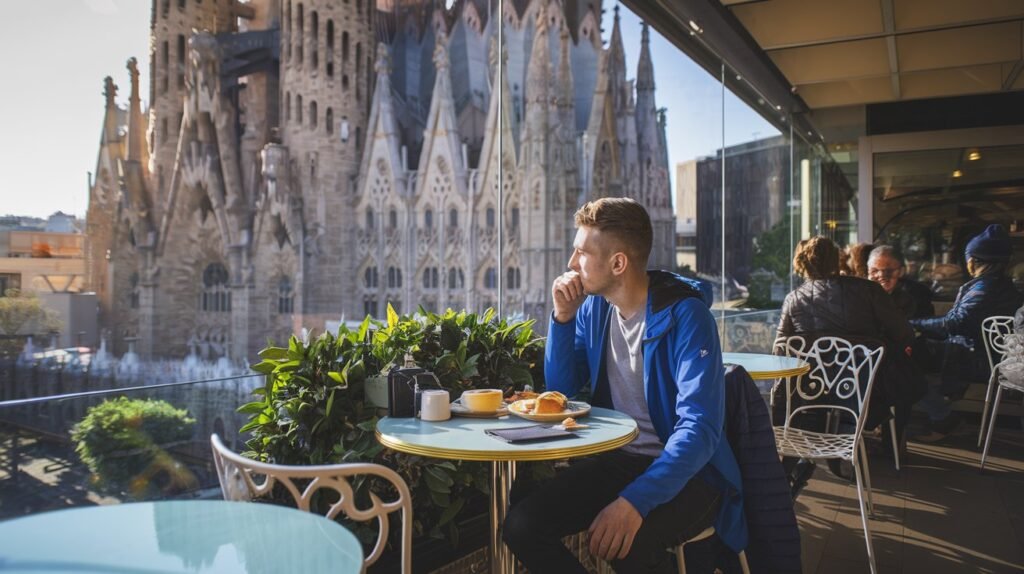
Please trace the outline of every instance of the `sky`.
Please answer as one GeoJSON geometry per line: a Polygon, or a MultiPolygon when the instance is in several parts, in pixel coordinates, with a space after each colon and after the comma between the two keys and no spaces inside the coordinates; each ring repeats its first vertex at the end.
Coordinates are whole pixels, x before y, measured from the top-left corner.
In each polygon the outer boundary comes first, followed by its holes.
{"type": "MultiPolygon", "coordinates": [[[[150,0],[33,0],[4,2],[5,17],[0,19],[0,74],[7,88],[0,92],[0,123],[6,136],[0,139],[0,213],[44,217],[58,210],[84,217],[88,199],[88,173],[95,169],[104,108],[103,79],[109,75],[119,87],[118,103],[124,105],[131,89],[125,64],[130,56],[138,59],[143,100],[148,97],[149,27],[151,4],[150,0]]],[[[670,164],[712,154],[722,145],[722,91],[718,82],[652,29],[651,44],[657,88],[658,107],[667,107],[670,164]]],[[[779,133],[733,95],[726,93],[726,146],[779,133]]],[[[629,77],[635,76],[642,28],[636,15],[623,8],[621,25],[629,77]]],[[[605,0],[605,38],[611,33],[612,3],[605,0]]]]}
{"type": "Polygon", "coordinates": [[[44,217],[58,210],[84,216],[88,198],[87,172],[94,172],[104,109],[103,78],[110,74],[120,89],[117,99],[123,103],[130,94],[126,61],[134,55],[140,62],[144,98],[148,91],[149,0],[33,0],[4,2],[4,17],[0,19],[0,74],[6,87],[0,93],[0,123],[4,132],[0,146],[0,213],[44,217]]]}

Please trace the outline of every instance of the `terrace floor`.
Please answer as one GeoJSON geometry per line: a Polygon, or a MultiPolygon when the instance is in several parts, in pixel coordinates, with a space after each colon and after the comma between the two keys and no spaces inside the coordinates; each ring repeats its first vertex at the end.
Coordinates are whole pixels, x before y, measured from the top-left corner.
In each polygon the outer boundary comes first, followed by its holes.
{"type": "MultiPolygon", "coordinates": [[[[1024,431],[996,429],[984,473],[979,471],[980,449],[976,447],[978,426],[966,423],[943,441],[933,445],[910,441],[908,459],[898,473],[890,456],[869,456],[876,514],[870,523],[879,573],[899,573],[1024,572],[1024,431]]],[[[855,485],[834,476],[822,463],[796,503],[796,511],[801,531],[804,572],[836,574],[868,572],[866,553],[855,485]]]]}

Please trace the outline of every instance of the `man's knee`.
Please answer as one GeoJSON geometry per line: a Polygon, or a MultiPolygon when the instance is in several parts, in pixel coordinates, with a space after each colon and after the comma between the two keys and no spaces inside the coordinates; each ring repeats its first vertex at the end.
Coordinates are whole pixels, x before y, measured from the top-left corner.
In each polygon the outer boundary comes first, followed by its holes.
{"type": "Polygon", "coordinates": [[[505,543],[516,553],[532,545],[532,541],[537,534],[538,529],[532,522],[522,505],[511,506],[502,527],[502,537],[505,543]]]}

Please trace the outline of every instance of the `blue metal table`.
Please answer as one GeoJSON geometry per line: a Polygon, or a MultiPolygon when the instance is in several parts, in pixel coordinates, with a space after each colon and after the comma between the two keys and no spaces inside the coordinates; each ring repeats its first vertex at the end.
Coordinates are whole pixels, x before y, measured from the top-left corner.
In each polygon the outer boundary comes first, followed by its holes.
{"type": "Polygon", "coordinates": [[[376,436],[384,446],[405,453],[437,458],[459,460],[490,461],[492,465],[491,508],[491,558],[492,572],[511,573],[514,567],[514,557],[501,540],[500,528],[508,508],[508,494],[515,477],[516,461],[556,460],[589,455],[616,449],[631,442],[638,434],[636,422],[627,415],[612,410],[594,407],[586,417],[580,418],[579,422],[590,427],[581,430],[572,438],[523,444],[510,444],[486,435],[483,431],[534,424],[541,424],[510,415],[495,419],[461,418],[457,417],[441,422],[429,422],[411,418],[383,418],[377,423],[376,436]]]}
{"type": "Polygon", "coordinates": [[[282,572],[329,573],[360,572],[363,564],[362,549],[355,536],[338,523],[308,512],[266,504],[217,501],[164,501],[85,507],[41,513],[0,523],[0,571],[23,572],[245,573],[282,572]]]}

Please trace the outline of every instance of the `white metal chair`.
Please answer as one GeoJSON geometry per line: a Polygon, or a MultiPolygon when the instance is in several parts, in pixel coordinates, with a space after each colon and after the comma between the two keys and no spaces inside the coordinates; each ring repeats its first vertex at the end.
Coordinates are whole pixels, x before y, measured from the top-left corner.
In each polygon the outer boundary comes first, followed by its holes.
{"type": "Polygon", "coordinates": [[[401,572],[411,574],[412,498],[406,482],[392,469],[374,463],[354,463],[312,466],[288,466],[258,462],[241,456],[226,447],[217,434],[212,434],[211,441],[214,461],[224,500],[247,501],[269,494],[277,483],[283,486],[292,496],[300,510],[309,511],[312,498],[321,489],[334,490],[340,498],[327,509],[326,518],[334,519],[341,511],[350,519],[361,522],[377,519],[379,533],[374,549],[364,560],[364,569],[378,560],[386,546],[389,530],[388,514],[401,511],[402,533],[401,572]],[[386,479],[399,492],[396,500],[384,502],[374,493],[370,493],[370,507],[362,509],[357,506],[353,487],[347,478],[359,475],[370,475],[386,479]],[[309,483],[302,488],[296,484],[296,480],[309,483]]]}
{"type": "Polygon", "coordinates": [[[988,428],[980,463],[980,469],[984,470],[986,458],[988,454],[1003,389],[1007,388],[1024,392],[1024,335],[1006,335],[1001,338],[1003,360],[993,366],[989,385],[990,391],[993,384],[997,385],[995,397],[988,423],[988,428]]]}
{"type": "MultiPolygon", "coordinates": [[[[687,544],[696,542],[707,539],[715,534],[715,530],[713,526],[704,530],[696,536],[676,546],[674,550],[677,561],[679,574],[686,574],[685,555],[684,548],[687,544]]],[[[738,555],[742,572],[744,574],[751,574],[744,550],[738,555]]]]}
{"type": "Polygon", "coordinates": [[[981,447],[990,408],[993,391],[996,381],[996,365],[1001,362],[1001,358],[1006,352],[1006,343],[1005,338],[1007,334],[1012,333],[1014,317],[1010,316],[991,316],[982,321],[982,338],[990,370],[990,380],[987,388],[978,437],[978,446],[981,447]]]}
{"type": "Polygon", "coordinates": [[[811,364],[811,370],[806,374],[786,379],[786,418],[783,426],[774,428],[775,438],[780,455],[810,459],[837,459],[851,461],[854,470],[867,552],[871,573],[877,572],[871,538],[868,515],[873,513],[869,467],[862,436],[866,412],[875,377],[884,353],[884,346],[873,349],[836,337],[821,337],[808,344],[803,337],[795,336],[785,340],[784,347],[788,355],[800,358],[811,364]],[[826,432],[806,430],[791,426],[794,416],[816,410],[823,411],[827,415],[826,432]],[[853,417],[854,429],[852,434],[838,432],[840,420],[844,414],[853,417]]]}

